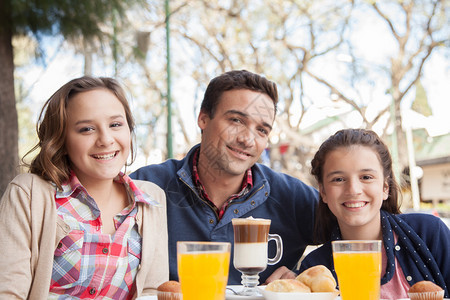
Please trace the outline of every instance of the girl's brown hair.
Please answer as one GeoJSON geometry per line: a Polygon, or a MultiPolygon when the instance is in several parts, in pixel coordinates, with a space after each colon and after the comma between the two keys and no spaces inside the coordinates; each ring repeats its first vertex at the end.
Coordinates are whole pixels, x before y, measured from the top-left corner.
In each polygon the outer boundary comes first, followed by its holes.
{"type": "Polygon", "coordinates": [[[132,136],[131,145],[131,161],[128,165],[134,161],[135,157],[135,153],[133,144],[135,123],[124,91],[120,85],[115,79],[104,77],[98,77],[84,76],[70,81],[57,90],[45,103],[40,113],[39,119],[36,128],[39,141],[22,159],[22,163],[29,168],[29,172],[40,176],[45,179],[55,183],[57,187],[61,189],[63,183],[69,179],[70,173],[70,161],[65,146],[67,115],[67,103],[77,94],[97,89],[104,89],[109,91],[115,95],[122,104],[124,108],[128,125],[132,136]],[[24,158],[37,150],[39,151],[30,164],[26,163],[24,158]]]}
{"type": "MultiPolygon", "coordinates": [[[[370,130],[360,129],[344,129],[337,132],[326,140],[320,147],[316,153],[311,163],[312,166],[311,173],[316,179],[320,186],[323,184],[323,169],[328,153],[343,147],[347,148],[356,145],[367,146],[376,152],[383,170],[384,180],[388,183],[389,189],[389,194],[387,199],[383,201],[381,209],[394,214],[400,214],[398,199],[400,193],[399,187],[395,179],[392,166],[392,159],[388,148],[379,137],[376,133],[370,130]]],[[[323,243],[330,239],[332,231],[338,226],[336,218],[328,207],[323,201],[322,197],[319,195],[319,205],[316,213],[314,235],[317,243],[323,243]]]]}

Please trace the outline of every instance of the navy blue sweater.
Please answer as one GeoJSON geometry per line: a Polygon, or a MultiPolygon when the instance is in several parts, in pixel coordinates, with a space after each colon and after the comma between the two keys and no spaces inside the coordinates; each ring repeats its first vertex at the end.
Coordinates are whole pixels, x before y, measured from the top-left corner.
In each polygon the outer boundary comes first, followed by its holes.
{"type": "MultiPolygon", "coordinates": [[[[278,173],[263,165],[257,163],[252,167],[253,187],[246,195],[231,202],[227,208],[222,218],[218,220],[215,212],[205,201],[201,200],[192,179],[192,157],[194,152],[200,145],[194,146],[183,160],[168,160],[161,164],[145,166],[131,174],[131,178],[150,181],[160,186],[166,192],[168,222],[170,279],[178,280],[177,268],[176,247],[176,241],[223,241],[233,243],[233,228],[230,219],[250,217],[272,219],[270,233],[278,234],[282,237],[284,248],[283,257],[277,265],[267,267],[265,271],[260,274],[260,283],[264,282],[277,267],[284,266],[293,269],[307,246],[312,243],[313,238],[314,216],[317,204],[318,194],[316,190],[297,179],[282,173],[278,173]]],[[[228,284],[241,284],[241,273],[234,268],[231,255],[228,284]]],[[[269,257],[275,257],[275,242],[269,242],[269,257]]]]}
{"type": "MultiPolygon", "coordinates": [[[[381,284],[385,284],[391,280],[394,272],[394,256],[397,258],[404,275],[410,286],[419,281],[426,280],[432,281],[442,287],[445,291],[445,297],[449,297],[450,277],[450,230],[440,219],[432,215],[416,213],[393,215],[381,210],[381,220],[383,235],[383,242],[388,261],[385,275],[381,280],[381,284]],[[397,242],[394,246],[394,240],[393,231],[397,234],[398,238],[397,242]]],[[[341,239],[338,229],[333,235],[330,241],[319,248],[311,252],[302,262],[300,269],[301,272],[312,266],[319,265],[325,265],[331,270],[337,280],[332,257],[331,240],[341,239]]]]}

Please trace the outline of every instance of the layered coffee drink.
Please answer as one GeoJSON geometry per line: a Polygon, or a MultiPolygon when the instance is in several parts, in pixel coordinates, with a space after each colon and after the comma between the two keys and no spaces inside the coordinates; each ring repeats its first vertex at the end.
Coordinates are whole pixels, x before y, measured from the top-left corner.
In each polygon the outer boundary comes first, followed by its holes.
{"type": "Polygon", "coordinates": [[[257,219],[250,217],[248,218],[238,218],[232,219],[234,234],[234,267],[242,273],[242,282],[243,288],[239,295],[244,296],[256,296],[260,294],[256,288],[259,283],[259,273],[265,270],[268,264],[273,265],[279,262],[281,259],[283,251],[282,238],[277,234],[269,234],[271,219],[257,219]],[[273,240],[276,244],[276,255],[272,258],[268,258],[268,242],[273,240]]]}
{"type": "Polygon", "coordinates": [[[237,270],[250,275],[253,274],[258,274],[266,269],[268,260],[267,256],[268,254],[268,238],[271,220],[267,219],[256,219],[252,218],[242,219],[238,218],[232,220],[234,232],[234,265],[237,270]]]}

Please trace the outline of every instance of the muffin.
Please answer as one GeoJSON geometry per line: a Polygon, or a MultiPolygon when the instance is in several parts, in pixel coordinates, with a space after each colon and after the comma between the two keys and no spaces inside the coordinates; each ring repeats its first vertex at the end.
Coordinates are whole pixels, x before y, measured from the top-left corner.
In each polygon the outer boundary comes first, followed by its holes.
{"type": "Polygon", "coordinates": [[[175,281],[166,281],[157,288],[157,299],[160,300],[181,300],[182,298],[181,287],[179,282],[175,281]]]}
{"type": "Polygon", "coordinates": [[[411,300],[442,300],[444,296],[444,291],[442,288],[430,281],[420,281],[411,286],[408,292],[408,294],[411,300]]]}

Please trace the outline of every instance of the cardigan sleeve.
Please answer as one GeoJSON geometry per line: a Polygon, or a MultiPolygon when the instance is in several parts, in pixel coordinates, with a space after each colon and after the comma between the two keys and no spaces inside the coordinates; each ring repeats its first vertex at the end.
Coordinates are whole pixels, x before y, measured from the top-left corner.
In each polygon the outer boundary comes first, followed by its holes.
{"type": "Polygon", "coordinates": [[[151,295],[155,295],[158,286],[169,279],[168,241],[166,206],[166,200],[164,191],[156,185],[150,182],[134,180],[140,189],[150,196],[160,204],[160,206],[146,205],[140,205],[139,208],[142,212],[138,216],[143,219],[141,220],[142,247],[141,264],[136,279],[137,292],[135,296],[151,295]]]}
{"type": "Polygon", "coordinates": [[[0,202],[0,252],[2,256],[0,260],[0,299],[46,299],[48,295],[51,276],[53,258],[55,247],[56,225],[56,212],[54,198],[54,187],[48,182],[36,175],[27,173],[19,175],[9,184],[0,202]]]}
{"type": "Polygon", "coordinates": [[[8,185],[6,190],[2,197],[0,204],[0,252],[2,256],[0,260],[0,299],[27,299],[32,282],[31,265],[31,248],[30,250],[31,231],[30,195],[28,191],[13,181],[8,185]]]}

